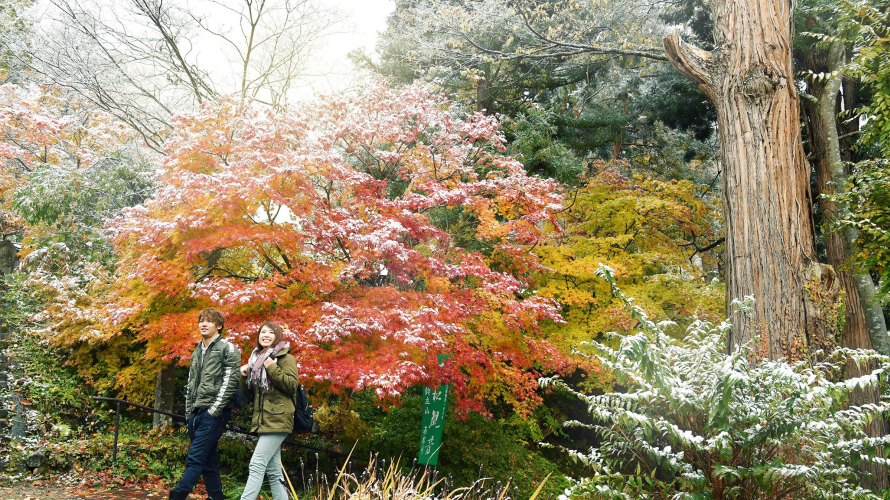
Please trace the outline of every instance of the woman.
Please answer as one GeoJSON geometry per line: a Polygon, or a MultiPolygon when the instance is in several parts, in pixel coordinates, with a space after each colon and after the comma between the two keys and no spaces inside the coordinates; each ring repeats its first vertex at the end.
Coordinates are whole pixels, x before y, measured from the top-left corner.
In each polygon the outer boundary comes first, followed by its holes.
{"type": "Polygon", "coordinates": [[[299,386],[296,360],[289,352],[289,344],[283,340],[283,329],[275,322],[265,322],[257,332],[256,345],[247,363],[241,367],[241,384],[245,393],[253,392],[253,411],[251,432],[258,432],[259,438],[249,466],[249,476],[240,500],[256,500],[262,486],[264,474],[268,479],[274,500],[287,500],[287,492],[284,487],[280,456],[281,444],[293,429],[294,421],[294,409],[293,397],[299,386]]]}

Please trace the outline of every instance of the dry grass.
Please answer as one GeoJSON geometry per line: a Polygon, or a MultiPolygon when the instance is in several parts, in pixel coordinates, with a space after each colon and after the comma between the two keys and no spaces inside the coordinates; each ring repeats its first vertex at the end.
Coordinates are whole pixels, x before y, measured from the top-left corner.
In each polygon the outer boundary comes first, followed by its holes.
{"type": "MultiPolygon", "coordinates": [[[[299,496],[293,482],[287,476],[287,486],[292,499],[299,500],[518,500],[515,495],[511,496],[511,485],[509,481],[503,485],[499,482],[493,483],[490,478],[481,478],[469,487],[453,488],[446,479],[437,479],[436,472],[431,469],[414,467],[408,471],[404,471],[397,460],[383,468],[373,458],[360,474],[346,472],[346,464],[340,469],[335,480],[330,483],[325,475],[310,477],[310,484],[302,483],[304,495],[299,496]]],[[[528,500],[535,500],[549,477],[548,474],[528,500]]]]}

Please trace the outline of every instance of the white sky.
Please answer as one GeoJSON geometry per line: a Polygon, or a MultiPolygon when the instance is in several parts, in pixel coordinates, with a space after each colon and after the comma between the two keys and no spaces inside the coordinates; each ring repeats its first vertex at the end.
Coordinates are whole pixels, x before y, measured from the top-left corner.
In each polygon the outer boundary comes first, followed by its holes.
{"type": "MultiPolygon", "coordinates": [[[[339,22],[324,39],[322,46],[313,55],[314,64],[304,70],[308,74],[305,85],[298,83],[289,92],[291,102],[308,99],[317,93],[328,93],[347,89],[357,83],[352,62],[348,58],[348,54],[357,49],[364,49],[365,53],[373,55],[379,33],[386,29],[386,20],[395,9],[395,0],[316,0],[318,6],[336,9],[342,16],[339,22]]],[[[224,48],[216,37],[205,35],[195,39],[195,49],[203,60],[221,58],[210,66],[220,69],[230,67],[229,71],[223,69],[217,76],[222,82],[229,76],[237,74],[238,62],[222,59],[224,53],[219,51],[224,48]]],[[[227,12],[209,2],[191,2],[192,7],[199,6],[198,12],[222,22],[227,18],[227,12]]]]}
{"type": "MultiPolygon", "coordinates": [[[[291,101],[309,99],[313,93],[325,93],[347,89],[356,83],[353,65],[347,56],[352,51],[363,48],[366,53],[373,54],[378,34],[385,30],[387,17],[395,10],[395,0],[315,0],[319,6],[337,9],[342,16],[339,22],[325,38],[321,48],[314,55],[315,64],[305,71],[312,76],[305,78],[308,84],[291,90],[291,101]]],[[[197,32],[198,36],[191,39],[193,54],[203,62],[202,67],[215,74],[214,81],[221,84],[219,90],[225,91],[226,87],[232,87],[231,76],[238,74],[233,63],[232,54],[225,54],[227,46],[218,39],[206,33],[197,32]]],[[[238,24],[225,9],[206,0],[171,0],[175,4],[195,8],[197,13],[224,24],[209,23],[216,27],[238,24]]],[[[100,6],[103,14],[117,20],[137,37],[140,27],[127,12],[126,4],[120,5],[113,0],[92,0],[84,3],[100,6]]],[[[45,14],[53,10],[48,0],[38,0],[35,11],[43,22],[50,22],[50,17],[45,14]]]]}
{"type": "MultiPolygon", "coordinates": [[[[378,34],[385,30],[387,17],[395,10],[395,0],[322,0],[324,4],[336,7],[344,14],[344,21],[337,33],[330,36],[317,57],[322,64],[333,68],[333,72],[328,76],[316,77],[311,78],[311,85],[317,92],[327,92],[347,89],[352,82],[352,64],[347,57],[348,53],[363,47],[366,53],[373,54],[378,34]]],[[[299,93],[307,96],[312,92],[307,90],[299,93]]],[[[319,72],[324,72],[325,68],[321,67],[319,72]]]]}

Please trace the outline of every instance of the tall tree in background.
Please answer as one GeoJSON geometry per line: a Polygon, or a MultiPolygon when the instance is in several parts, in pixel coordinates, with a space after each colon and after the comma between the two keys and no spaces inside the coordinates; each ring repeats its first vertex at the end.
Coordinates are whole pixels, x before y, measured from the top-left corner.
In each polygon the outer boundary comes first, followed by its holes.
{"type": "Polygon", "coordinates": [[[890,160],[890,43],[890,14],[878,4],[867,2],[844,2],[842,11],[848,19],[856,24],[856,37],[851,49],[852,61],[846,71],[868,90],[870,101],[859,103],[854,112],[869,117],[865,123],[857,145],[858,161],[844,191],[834,197],[836,201],[852,209],[839,221],[843,230],[852,230],[856,236],[857,258],[866,270],[879,278],[878,298],[887,304],[890,293],[890,206],[890,169],[886,168],[890,160]]]}
{"type": "Polygon", "coordinates": [[[855,348],[872,348],[885,355],[890,355],[890,340],[874,282],[871,277],[855,259],[857,233],[852,228],[838,229],[837,222],[850,212],[850,208],[837,203],[833,196],[839,190],[843,191],[848,182],[849,169],[858,156],[854,148],[859,127],[858,95],[862,93],[862,84],[854,79],[850,68],[853,49],[846,49],[857,37],[857,25],[848,11],[859,9],[851,5],[844,10],[832,2],[825,3],[817,0],[803,3],[797,15],[797,23],[804,32],[795,47],[795,56],[805,76],[806,98],[802,100],[808,158],[813,168],[815,178],[817,214],[822,223],[827,260],[837,271],[845,294],[846,310],[844,329],[844,345],[855,348]]]}
{"type": "Polygon", "coordinates": [[[42,15],[47,18],[41,29],[29,39],[6,38],[4,42],[23,64],[29,67],[34,80],[67,88],[81,95],[82,99],[126,122],[142,137],[148,147],[160,152],[164,135],[172,129],[170,118],[175,113],[196,108],[202,102],[228,96],[253,99],[275,107],[286,105],[291,92],[305,74],[313,52],[337,22],[334,11],[313,0],[205,0],[184,5],[158,0],[128,0],[124,2],[105,2],[101,0],[51,0],[42,15]]]}
{"type": "MultiPolygon", "coordinates": [[[[834,195],[845,192],[853,162],[859,155],[854,147],[859,126],[858,96],[862,93],[863,84],[852,77],[851,63],[861,25],[852,18],[859,16],[859,6],[812,0],[801,3],[796,16],[798,30],[804,32],[797,39],[795,57],[804,75],[806,93],[802,101],[806,149],[814,174],[816,195],[815,204],[827,261],[837,271],[845,301],[845,318],[841,341],[842,345],[849,348],[872,349],[890,356],[890,340],[874,281],[857,255],[857,231],[851,227],[839,227],[838,222],[849,217],[851,210],[834,195]]],[[[878,492],[888,487],[887,468],[870,462],[863,462],[860,466],[862,483],[878,492]]],[[[879,387],[854,391],[855,403],[877,403],[881,397],[879,387]]],[[[870,436],[876,437],[887,433],[885,420],[877,417],[865,428],[870,436]]],[[[860,365],[849,363],[846,376],[857,377],[874,369],[874,362],[860,365]]],[[[870,7],[867,2],[862,4],[867,13],[870,7]]]]}
{"type": "MultiPolygon", "coordinates": [[[[105,2],[101,0],[53,0],[40,6],[41,26],[24,38],[11,29],[0,34],[4,55],[17,68],[25,68],[31,81],[64,89],[92,108],[101,111],[127,124],[154,154],[163,154],[162,144],[173,128],[171,119],[174,114],[197,108],[201,103],[229,96],[261,102],[275,108],[285,106],[292,92],[306,72],[314,50],[337,22],[334,11],[313,0],[209,0],[180,4],[158,0],[129,0],[125,2],[105,2]]],[[[160,396],[174,394],[175,365],[170,364],[158,373],[156,408],[172,411],[172,400],[161,401],[160,396]]],[[[12,9],[13,4],[24,6],[31,2],[12,2],[3,12],[20,13],[22,8],[12,9]]],[[[156,423],[161,424],[164,417],[156,414],[156,423]]]]}
{"type": "Polygon", "coordinates": [[[396,10],[378,44],[379,64],[366,57],[361,60],[378,73],[408,82],[415,78],[434,80],[457,99],[473,103],[477,109],[501,116],[509,139],[519,144],[528,171],[549,176],[570,184],[577,183],[588,159],[627,159],[634,170],[666,180],[673,177],[693,178],[706,184],[713,179],[713,114],[706,98],[667,64],[658,37],[663,9],[645,0],[626,2],[551,2],[487,0],[479,2],[450,2],[445,0],[397,1],[396,10]],[[535,147],[552,141],[573,151],[582,160],[572,165],[555,149],[535,147]]]}
{"type": "Polygon", "coordinates": [[[683,42],[677,29],[663,40],[667,55],[679,72],[697,84],[716,106],[722,150],[727,267],[727,302],[753,295],[758,300],[750,315],[735,313],[732,318],[734,327],[728,341],[731,349],[760,336],[759,354],[773,358],[801,359],[817,348],[831,348],[840,323],[837,319],[839,286],[834,269],[817,263],[809,187],[809,169],[800,134],[800,99],[795,85],[792,64],[793,23],[795,2],[787,0],[759,0],[745,3],[717,0],[711,2],[716,49],[707,51],[683,42]]]}

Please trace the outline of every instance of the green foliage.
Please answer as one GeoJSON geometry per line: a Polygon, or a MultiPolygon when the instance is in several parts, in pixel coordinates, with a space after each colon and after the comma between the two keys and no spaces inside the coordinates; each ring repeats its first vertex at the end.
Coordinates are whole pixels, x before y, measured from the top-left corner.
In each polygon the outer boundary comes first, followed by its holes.
{"type": "Polygon", "coordinates": [[[568,184],[575,184],[584,169],[583,163],[576,157],[575,153],[558,140],[558,129],[552,116],[539,107],[532,107],[524,114],[518,115],[515,120],[506,124],[512,127],[513,139],[510,146],[512,154],[521,160],[527,171],[532,174],[553,178],[568,184]]]}
{"type": "Polygon", "coordinates": [[[663,15],[673,25],[686,23],[691,16],[710,18],[700,4],[677,8],[675,3],[635,8],[632,2],[568,2],[542,3],[493,0],[454,3],[448,0],[398,1],[387,31],[381,35],[377,48],[380,65],[361,55],[355,55],[365,66],[403,84],[419,80],[434,81],[453,98],[502,117],[507,133],[528,171],[574,185],[587,160],[628,158],[634,166],[663,178],[694,178],[698,182],[711,182],[715,172],[707,172],[716,162],[717,147],[713,132],[717,113],[702,92],[665,62],[599,53],[599,49],[620,38],[619,51],[638,43],[660,48],[659,20],[663,15]],[[559,45],[537,38],[541,32],[574,46],[580,41],[597,43],[568,57],[563,54],[544,55],[559,45]]]}
{"type": "MultiPolygon", "coordinates": [[[[603,440],[597,449],[570,451],[573,457],[589,466],[593,474],[574,483],[573,493],[591,498],[722,499],[876,499],[872,492],[859,487],[854,465],[863,460],[884,464],[889,462],[877,453],[890,437],[869,438],[863,430],[864,425],[890,408],[886,400],[878,404],[852,405],[850,395],[856,390],[877,385],[890,360],[873,352],[838,349],[817,365],[755,359],[750,344],[726,354],[726,335],[731,325],[695,322],[681,344],[665,334],[666,323],[655,323],[617,288],[610,269],[603,268],[599,271],[642,331],[623,337],[617,350],[596,342],[585,344],[597,350],[600,361],[628,391],[591,396],[575,392],[559,379],[542,379],[542,385],[573,393],[588,405],[593,423],[573,422],[575,426],[593,429],[603,440]],[[838,382],[833,379],[848,362],[863,363],[877,360],[879,368],[859,378],[838,382]]],[[[740,306],[743,312],[752,306],[750,298],[740,306]]]]}
{"type": "Polygon", "coordinates": [[[21,273],[14,273],[7,277],[2,285],[2,300],[0,300],[0,316],[9,324],[15,325],[19,329],[33,326],[30,319],[35,313],[39,312],[42,305],[42,297],[35,291],[26,286],[26,277],[21,273]]]}
{"type": "MultiPolygon", "coordinates": [[[[82,433],[75,437],[58,434],[46,441],[41,448],[41,452],[45,457],[45,471],[50,473],[70,470],[98,472],[113,471],[116,476],[123,479],[160,478],[170,481],[176,479],[184,463],[189,444],[187,435],[179,430],[173,429],[163,432],[149,432],[145,424],[132,421],[126,418],[121,420],[122,426],[119,436],[117,463],[112,464],[112,455],[114,440],[113,429],[104,426],[97,432],[88,434],[82,433]]],[[[113,417],[104,419],[113,423],[113,417]]],[[[226,454],[220,457],[226,460],[226,454]]],[[[227,448],[224,442],[222,448],[227,448]]]]}
{"type": "MultiPolygon", "coordinates": [[[[669,126],[661,119],[651,122],[649,118],[642,114],[640,120],[625,127],[629,136],[622,142],[625,144],[624,155],[634,172],[645,172],[645,175],[662,180],[689,180],[702,186],[707,185],[713,188],[718,181],[719,175],[715,167],[717,157],[717,145],[716,138],[697,139],[693,131],[685,131],[676,126],[669,126]]],[[[671,103],[665,102],[663,106],[669,107],[671,103]]],[[[683,119],[679,113],[673,117],[683,119]]]]}
{"type": "Polygon", "coordinates": [[[560,492],[566,484],[559,480],[556,464],[544,457],[540,452],[530,451],[524,447],[532,433],[526,422],[515,418],[504,420],[490,420],[476,414],[472,414],[464,421],[452,420],[451,425],[446,423],[440,462],[443,471],[447,469],[454,477],[457,484],[468,484],[477,478],[480,470],[484,475],[503,481],[512,477],[512,484],[516,485],[522,493],[527,495],[542,481],[547,474],[556,473],[557,477],[545,487],[548,493],[560,492]]]}
{"type": "MultiPolygon", "coordinates": [[[[39,442],[30,444],[20,443],[13,447],[10,466],[15,469],[29,454],[39,449],[44,456],[41,473],[45,475],[55,475],[69,471],[94,474],[109,473],[114,482],[144,480],[175,482],[181,476],[189,446],[189,440],[185,427],[172,427],[162,430],[154,430],[149,423],[135,421],[126,417],[122,418],[118,441],[117,462],[112,462],[114,439],[113,427],[114,419],[113,410],[99,410],[103,415],[90,432],[74,430],[68,424],[59,424],[43,435],[39,442]]],[[[247,468],[255,441],[245,436],[226,435],[219,443],[220,466],[222,473],[231,475],[226,485],[242,483],[246,480],[247,468]]]]}
{"type": "Polygon", "coordinates": [[[847,186],[847,191],[833,197],[847,207],[856,207],[837,222],[841,229],[853,230],[858,233],[858,248],[857,259],[864,268],[880,276],[879,288],[880,294],[885,300],[890,297],[890,160],[872,160],[857,164],[847,186]]]}
{"type": "Polygon", "coordinates": [[[854,96],[846,96],[846,102],[854,102],[856,98],[862,100],[858,108],[845,110],[843,116],[852,121],[864,116],[861,133],[858,137],[857,146],[861,158],[888,157],[890,153],[890,77],[890,15],[884,6],[884,2],[873,0],[842,0],[838,2],[826,0],[806,0],[796,12],[796,29],[804,35],[796,41],[796,56],[803,67],[808,81],[818,83],[830,76],[825,67],[827,50],[822,50],[835,43],[840,43],[847,49],[847,63],[841,71],[847,76],[858,79],[861,83],[854,96]]]}
{"type": "MultiPolygon", "coordinates": [[[[42,268],[30,273],[16,273],[6,286],[0,313],[14,328],[10,338],[10,354],[17,360],[21,375],[28,383],[25,388],[26,397],[37,405],[46,404],[39,409],[54,416],[61,410],[72,415],[83,415],[89,396],[118,396],[138,403],[152,404],[154,396],[154,377],[145,377],[144,373],[154,373],[159,368],[157,364],[144,360],[145,346],[126,335],[95,342],[88,335],[59,338],[52,329],[58,318],[51,314],[58,311],[51,306],[57,301],[77,303],[82,298],[61,287],[53,287],[41,282],[39,278],[53,274],[42,268]]],[[[85,279],[81,294],[88,295],[95,284],[85,279]]],[[[66,322],[82,319],[65,317],[66,322]]],[[[60,281],[70,283],[70,278],[60,281]]]]}
{"type": "Polygon", "coordinates": [[[890,13],[883,4],[872,1],[861,1],[853,2],[844,0],[839,5],[839,12],[843,13],[845,18],[855,29],[856,34],[853,58],[850,70],[852,74],[858,76],[871,91],[871,101],[861,109],[857,111],[868,118],[863,127],[863,134],[860,140],[861,146],[872,149],[885,159],[890,157],[890,13]]]}
{"type": "Polygon", "coordinates": [[[89,390],[78,375],[76,368],[66,365],[68,351],[56,349],[39,335],[29,332],[41,324],[29,321],[41,306],[40,296],[34,297],[35,293],[24,284],[24,277],[17,273],[3,288],[4,299],[0,304],[0,315],[11,328],[6,340],[9,344],[6,352],[11,361],[15,378],[9,382],[21,395],[30,409],[46,416],[49,420],[43,419],[51,426],[58,420],[57,415],[65,415],[69,417],[81,417],[87,414],[91,405],[89,390]]]}
{"type": "Polygon", "coordinates": [[[9,41],[15,39],[24,39],[29,38],[34,20],[25,16],[27,10],[34,4],[34,0],[4,0],[0,5],[0,45],[0,84],[20,80],[24,71],[23,64],[13,54],[9,46],[9,41]]]}
{"type": "MultiPolygon", "coordinates": [[[[440,476],[451,475],[455,486],[469,486],[482,477],[490,477],[503,483],[512,478],[511,484],[518,488],[520,498],[530,495],[549,472],[554,474],[545,486],[542,495],[559,494],[566,485],[557,463],[536,447],[536,443],[542,439],[547,431],[547,410],[541,407],[532,418],[527,419],[514,415],[489,419],[471,411],[464,419],[456,419],[452,410],[447,411],[438,468],[440,476]]],[[[354,422],[342,432],[351,437],[355,428],[361,427],[365,432],[356,449],[356,457],[376,452],[380,459],[401,460],[402,466],[409,466],[417,456],[420,443],[422,400],[418,390],[405,395],[400,406],[386,409],[377,405],[377,400],[365,392],[355,394],[348,404],[349,411],[361,416],[361,423],[354,422]]]]}
{"type": "MultiPolygon", "coordinates": [[[[44,472],[54,474],[70,470],[83,469],[98,473],[114,470],[117,477],[128,480],[151,476],[168,477],[177,469],[170,464],[180,462],[180,456],[170,453],[187,445],[187,437],[174,447],[171,440],[176,436],[147,436],[147,425],[122,420],[126,425],[120,439],[120,457],[117,468],[111,466],[113,412],[90,398],[96,395],[109,395],[121,364],[134,364],[132,357],[122,360],[100,356],[88,363],[70,364],[70,350],[58,348],[37,334],[15,329],[10,333],[8,353],[14,365],[11,371],[15,377],[8,383],[18,393],[26,410],[27,434],[31,439],[14,443],[10,448],[8,470],[18,469],[28,455],[38,450],[45,456],[44,472]],[[96,378],[86,384],[85,372],[93,372],[96,378]]],[[[26,314],[29,302],[22,299],[22,291],[27,289],[17,285],[22,278],[18,277],[7,292],[7,314],[10,304],[23,304],[26,314]]],[[[13,317],[22,322],[16,325],[28,325],[26,317],[13,317]]]]}
{"type": "Polygon", "coordinates": [[[857,237],[856,264],[880,278],[880,294],[885,302],[890,296],[890,15],[880,3],[869,0],[832,2],[826,6],[812,0],[830,14],[834,22],[842,26],[843,30],[837,34],[809,33],[823,44],[842,39],[852,47],[850,64],[845,68],[845,73],[860,80],[869,99],[859,108],[850,112],[866,117],[857,144],[859,156],[867,159],[854,165],[846,186],[839,186],[833,200],[846,208],[838,218],[838,230],[852,231],[857,237]]]}
{"type": "Polygon", "coordinates": [[[78,260],[99,261],[110,265],[112,258],[109,237],[104,228],[105,221],[120,214],[123,208],[137,205],[147,199],[154,189],[153,170],[145,160],[137,158],[134,152],[118,152],[97,160],[88,166],[39,164],[29,173],[28,182],[15,191],[12,197],[12,206],[29,225],[29,246],[36,249],[62,243],[71,250],[78,260]]]}
{"type": "Polygon", "coordinates": [[[74,368],[63,366],[65,359],[45,341],[34,335],[25,335],[13,342],[11,351],[19,366],[23,371],[23,376],[20,380],[23,384],[23,396],[30,408],[48,416],[65,415],[69,417],[81,417],[91,413],[92,402],[90,390],[78,376],[74,368]]]}
{"type": "Polygon", "coordinates": [[[717,145],[712,125],[716,118],[713,108],[703,94],[682,77],[667,68],[650,68],[645,74],[624,67],[590,73],[590,80],[565,88],[541,89],[534,94],[534,99],[508,115],[514,117],[505,121],[505,128],[511,133],[510,137],[523,155],[526,168],[532,172],[553,177],[569,184],[578,184],[577,174],[585,170],[578,162],[586,163],[588,168],[595,159],[625,159],[634,171],[664,180],[689,179],[702,184],[712,183],[716,172],[711,171],[717,157],[717,145]],[[529,155],[529,146],[538,146],[533,155],[529,155]]]}
{"type": "MultiPolygon", "coordinates": [[[[158,364],[141,362],[145,347],[126,335],[110,339],[96,334],[96,328],[88,328],[94,320],[86,312],[94,301],[103,296],[103,289],[111,280],[115,260],[105,223],[126,208],[143,202],[154,190],[152,167],[130,145],[117,143],[118,151],[84,155],[93,161],[87,162],[65,156],[66,160],[58,164],[38,163],[29,173],[28,180],[12,192],[10,204],[28,226],[23,243],[22,274],[17,277],[7,297],[17,325],[26,330],[37,332],[55,346],[55,365],[68,365],[95,394],[105,394],[117,387],[126,389],[117,395],[142,403],[150,402],[153,397],[153,377],[138,377],[154,370],[158,364]],[[138,384],[127,384],[131,380],[138,380],[138,384]],[[68,328],[59,328],[64,323],[68,328]]],[[[34,373],[56,373],[48,365],[34,373]]]]}

